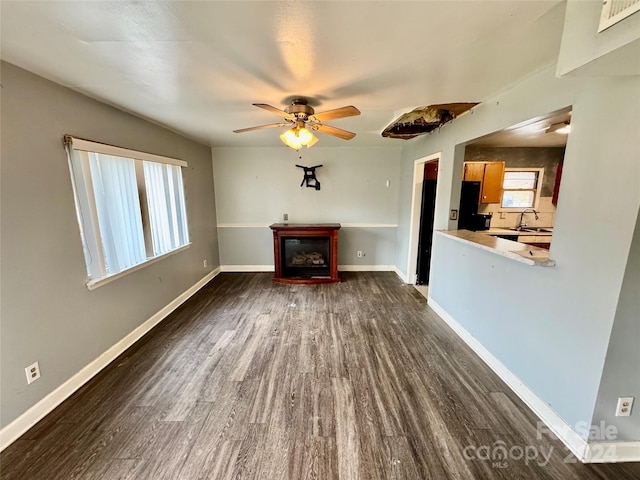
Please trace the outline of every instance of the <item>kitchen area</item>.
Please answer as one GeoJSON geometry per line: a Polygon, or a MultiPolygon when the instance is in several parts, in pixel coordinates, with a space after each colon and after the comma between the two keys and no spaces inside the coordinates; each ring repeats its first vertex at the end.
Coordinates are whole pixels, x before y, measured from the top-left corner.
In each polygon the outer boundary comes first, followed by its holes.
{"type": "Polygon", "coordinates": [[[554,266],[556,261],[549,257],[555,229],[556,210],[561,196],[560,190],[566,145],[571,126],[572,106],[568,106],[473,140],[465,145],[460,186],[460,197],[458,209],[451,210],[449,220],[457,221],[457,229],[445,230],[427,230],[427,235],[422,234],[425,225],[433,227],[433,218],[423,212],[433,213],[435,206],[435,184],[425,191],[430,178],[438,178],[429,174],[429,166],[439,162],[431,160],[424,164],[423,194],[430,192],[431,204],[422,199],[420,222],[416,224],[419,231],[416,284],[428,286],[428,276],[423,279],[422,270],[429,272],[431,241],[433,237],[443,235],[461,242],[531,265],[554,266]]]}
{"type": "Polygon", "coordinates": [[[495,244],[491,239],[508,241],[497,243],[504,249],[520,252],[518,256],[548,258],[548,251],[552,243],[556,208],[558,202],[564,155],[567,137],[570,127],[570,107],[484,137],[466,145],[464,169],[462,177],[460,207],[458,215],[458,231],[460,235],[475,239],[472,243],[495,244]]]}

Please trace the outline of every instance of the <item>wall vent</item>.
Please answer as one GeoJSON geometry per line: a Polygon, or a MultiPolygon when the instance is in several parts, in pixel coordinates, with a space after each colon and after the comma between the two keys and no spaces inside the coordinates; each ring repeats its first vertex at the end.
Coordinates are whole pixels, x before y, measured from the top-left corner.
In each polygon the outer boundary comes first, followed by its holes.
{"type": "Polygon", "coordinates": [[[604,0],[598,30],[599,33],[640,10],[640,0],[604,0]]]}

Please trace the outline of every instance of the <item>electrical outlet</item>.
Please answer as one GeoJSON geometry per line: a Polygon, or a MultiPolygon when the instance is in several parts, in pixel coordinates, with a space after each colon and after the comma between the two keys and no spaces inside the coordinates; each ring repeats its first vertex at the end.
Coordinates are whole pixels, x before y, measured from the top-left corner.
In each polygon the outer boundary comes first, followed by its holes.
{"type": "Polygon", "coordinates": [[[285,213],[283,215],[283,220],[284,222],[288,221],[288,215],[289,214],[285,213]]]}
{"type": "Polygon", "coordinates": [[[207,268],[208,264],[208,262],[205,258],[203,261],[203,268],[207,268]]]}
{"type": "Polygon", "coordinates": [[[27,376],[27,383],[30,384],[41,377],[40,371],[39,364],[40,363],[36,362],[31,365],[25,368],[26,378],[27,376]]]}
{"type": "Polygon", "coordinates": [[[500,212],[500,214],[499,218],[502,219],[506,219],[507,217],[507,216],[506,212],[500,212]]]}
{"type": "Polygon", "coordinates": [[[363,252],[361,251],[357,251],[357,257],[363,257],[363,252]]]}
{"type": "Polygon", "coordinates": [[[633,403],[634,397],[619,397],[618,399],[615,416],[630,416],[633,403]]]}

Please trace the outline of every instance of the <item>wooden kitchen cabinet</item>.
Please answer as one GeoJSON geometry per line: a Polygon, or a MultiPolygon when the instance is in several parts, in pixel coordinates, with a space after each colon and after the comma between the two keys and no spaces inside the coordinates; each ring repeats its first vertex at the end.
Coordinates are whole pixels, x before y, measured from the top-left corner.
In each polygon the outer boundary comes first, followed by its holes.
{"type": "Polygon", "coordinates": [[[556,206],[558,202],[560,184],[561,180],[562,173],[563,163],[558,163],[556,171],[556,175],[552,197],[552,203],[555,207],[556,206]]]}
{"type": "Polygon", "coordinates": [[[485,165],[484,177],[482,185],[481,203],[501,203],[502,191],[505,166],[505,162],[487,162],[485,165]]]}
{"type": "Polygon", "coordinates": [[[547,242],[527,242],[524,244],[532,246],[545,249],[549,251],[551,243],[547,242]]]}
{"type": "Polygon", "coordinates": [[[501,203],[502,189],[505,166],[505,162],[465,162],[463,180],[466,181],[477,181],[481,182],[481,191],[479,201],[480,204],[495,203],[501,203]]]}
{"type": "Polygon", "coordinates": [[[465,162],[464,167],[464,181],[477,181],[482,182],[484,178],[485,162],[465,162]]]}

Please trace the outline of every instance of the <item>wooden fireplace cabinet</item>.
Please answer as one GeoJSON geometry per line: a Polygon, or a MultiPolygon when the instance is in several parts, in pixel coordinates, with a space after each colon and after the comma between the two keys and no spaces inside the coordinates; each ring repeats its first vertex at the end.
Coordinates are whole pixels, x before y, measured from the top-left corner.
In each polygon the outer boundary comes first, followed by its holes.
{"type": "Polygon", "coordinates": [[[273,282],[286,283],[310,284],[325,283],[335,283],[340,282],[338,275],[338,232],[341,227],[340,223],[316,224],[297,224],[278,223],[269,225],[273,232],[275,273],[273,278],[273,282]],[[289,238],[301,238],[303,237],[329,237],[330,249],[329,258],[329,267],[327,275],[299,276],[288,275],[283,267],[283,240],[289,238]]]}

